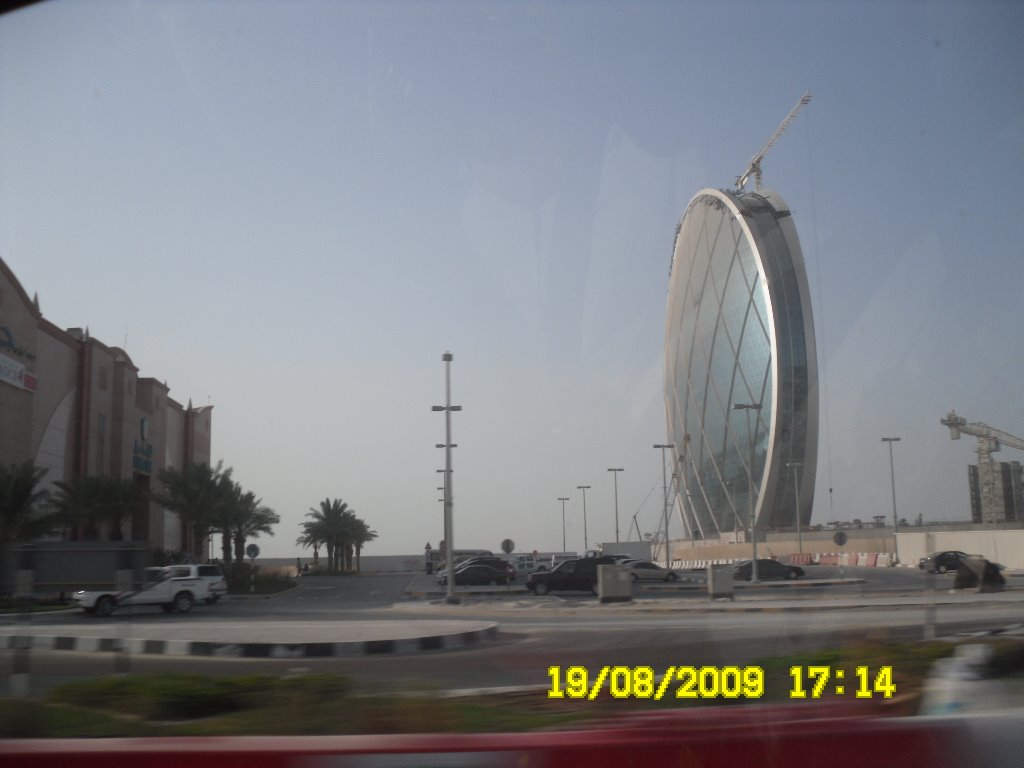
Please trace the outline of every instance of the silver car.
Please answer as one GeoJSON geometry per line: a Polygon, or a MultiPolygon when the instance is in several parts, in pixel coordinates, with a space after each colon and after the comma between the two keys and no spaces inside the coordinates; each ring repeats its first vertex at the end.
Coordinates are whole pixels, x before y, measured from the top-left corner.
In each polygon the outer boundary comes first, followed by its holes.
{"type": "Polygon", "coordinates": [[[639,560],[625,563],[623,564],[631,570],[631,577],[634,582],[643,581],[655,581],[674,582],[679,578],[676,571],[662,567],[652,562],[639,560]]]}

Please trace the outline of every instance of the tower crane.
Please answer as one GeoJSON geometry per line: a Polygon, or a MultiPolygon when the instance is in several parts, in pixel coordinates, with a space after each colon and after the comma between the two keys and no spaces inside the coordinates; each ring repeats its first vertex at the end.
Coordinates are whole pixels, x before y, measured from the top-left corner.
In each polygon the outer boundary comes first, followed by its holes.
{"type": "Polygon", "coordinates": [[[996,490],[997,480],[996,463],[992,454],[1000,450],[1004,445],[1024,451],[1024,440],[980,422],[968,423],[966,419],[951,411],[939,422],[950,429],[951,439],[956,440],[960,438],[961,433],[977,437],[977,447],[979,482],[981,493],[981,514],[983,522],[996,522],[1000,512],[1004,512],[1003,519],[1007,517],[1003,504],[997,499],[996,490]]]}
{"type": "Polygon", "coordinates": [[[755,178],[755,189],[760,192],[762,185],[761,162],[766,154],[782,134],[789,126],[800,112],[812,99],[811,91],[806,91],[772,134],[761,149],[751,158],[744,173],[736,179],[736,187],[738,192],[742,192],[744,187],[752,174],[755,178]]]}

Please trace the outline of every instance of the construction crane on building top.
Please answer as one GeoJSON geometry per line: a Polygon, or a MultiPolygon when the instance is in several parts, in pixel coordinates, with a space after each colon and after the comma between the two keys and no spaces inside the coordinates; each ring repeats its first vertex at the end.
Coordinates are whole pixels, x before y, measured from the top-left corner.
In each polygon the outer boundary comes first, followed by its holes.
{"type": "Polygon", "coordinates": [[[997,478],[996,462],[992,454],[1001,450],[1002,446],[1007,446],[1024,451],[1024,440],[1006,432],[992,427],[982,422],[968,422],[966,418],[957,415],[955,411],[950,411],[944,419],[940,419],[941,424],[949,428],[951,439],[958,440],[963,433],[977,438],[978,474],[981,495],[982,517],[983,522],[996,522],[1006,518],[1005,511],[999,511],[998,490],[1002,483],[997,478]]]}
{"type": "Polygon", "coordinates": [[[758,152],[751,158],[744,173],[736,179],[736,188],[738,192],[742,192],[744,187],[752,174],[755,178],[755,190],[759,192],[762,188],[762,179],[761,162],[770,149],[782,134],[789,126],[806,105],[810,103],[812,96],[811,91],[806,91],[758,152]]]}

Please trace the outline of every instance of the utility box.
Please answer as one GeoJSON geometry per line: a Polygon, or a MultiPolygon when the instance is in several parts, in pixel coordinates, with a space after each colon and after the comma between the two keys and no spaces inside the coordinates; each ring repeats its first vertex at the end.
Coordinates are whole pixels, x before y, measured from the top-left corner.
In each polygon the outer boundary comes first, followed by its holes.
{"type": "Polygon", "coordinates": [[[731,566],[721,566],[709,565],[707,568],[707,580],[709,597],[713,600],[718,599],[725,599],[734,600],[734,590],[732,569],[731,566]]]}
{"type": "Polygon", "coordinates": [[[620,602],[631,601],[633,584],[631,574],[628,568],[615,565],[602,565],[597,567],[597,592],[601,603],[620,602]]]}

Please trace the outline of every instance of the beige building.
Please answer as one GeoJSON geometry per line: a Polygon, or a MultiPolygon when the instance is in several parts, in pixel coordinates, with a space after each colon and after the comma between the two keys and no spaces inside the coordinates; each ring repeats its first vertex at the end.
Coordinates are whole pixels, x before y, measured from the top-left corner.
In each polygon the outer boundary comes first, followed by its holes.
{"type": "MultiPolygon", "coordinates": [[[[79,328],[63,330],[42,316],[37,296],[31,300],[9,267],[0,258],[0,464],[19,464],[27,460],[47,469],[44,485],[88,475],[108,475],[133,478],[144,487],[156,489],[160,469],[181,467],[189,463],[210,463],[212,406],[193,408],[170,399],[168,385],[155,378],[141,376],[125,350],[104,344],[79,328]]],[[[188,551],[191,547],[190,533],[176,515],[153,503],[135,513],[125,531],[126,538],[159,549],[188,551]]],[[[79,536],[75,530],[66,535],[73,540],[79,536]]]]}

